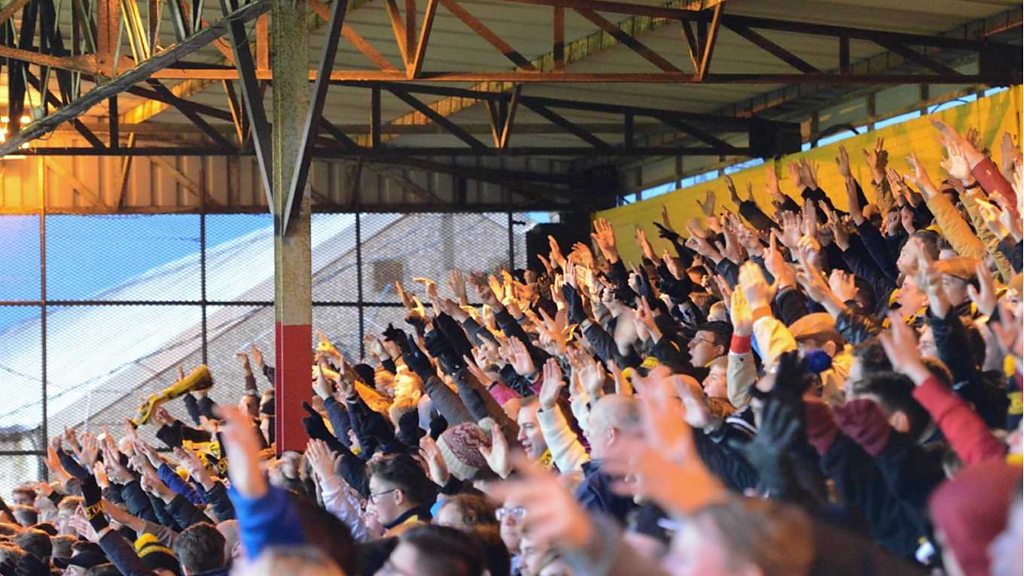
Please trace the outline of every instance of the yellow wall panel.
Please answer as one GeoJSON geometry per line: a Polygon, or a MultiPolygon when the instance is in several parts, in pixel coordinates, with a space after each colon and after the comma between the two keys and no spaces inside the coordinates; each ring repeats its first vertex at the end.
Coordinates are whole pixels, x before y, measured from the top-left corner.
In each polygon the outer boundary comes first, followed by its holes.
{"type": "MultiPolygon", "coordinates": [[[[885,147],[889,154],[889,165],[904,175],[910,171],[905,159],[912,151],[916,152],[935,182],[946,177],[940,166],[943,151],[937,132],[931,123],[932,119],[941,119],[962,133],[974,126],[979,129],[981,145],[992,149],[994,158],[999,161],[999,143],[1004,132],[1010,132],[1019,144],[1021,133],[1022,88],[1016,87],[969,103],[844,140],[840,142],[784,157],[774,162],[780,178],[782,192],[798,198],[799,194],[789,177],[785,166],[802,158],[817,165],[819,185],[841,210],[846,208],[845,186],[835,164],[839,146],[844,145],[850,153],[852,172],[861,184],[869,200],[874,200],[870,182],[871,177],[861,150],[872,148],[877,138],[885,138],[885,147]]],[[[595,217],[606,218],[615,230],[622,258],[628,263],[638,262],[641,254],[633,239],[636,226],[643,227],[658,253],[669,244],[659,239],[653,222],[660,221],[662,206],[666,206],[675,229],[685,235],[685,222],[690,218],[703,218],[698,202],[709,190],[715,195],[719,214],[724,206],[736,212],[737,208],[731,201],[723,178],[711,181],[633,204],[598,212],[595,217]]],[[[747,183],[752,183],[755,200],[763,207],[770,206],[764,186],[766,169],[763,165],[732,174],[741,195],[746,196],[747,183]]]]}

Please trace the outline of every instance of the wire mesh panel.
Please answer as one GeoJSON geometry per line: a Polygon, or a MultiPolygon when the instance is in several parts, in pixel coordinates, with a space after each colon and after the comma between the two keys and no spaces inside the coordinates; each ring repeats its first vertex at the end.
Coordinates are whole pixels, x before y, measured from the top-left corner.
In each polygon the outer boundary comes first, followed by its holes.
{"type": "Polygon", "coordinates": [[[47,298],[53,300],[200,300],[200,238],[199,215],[91,216],[47,216],[46,222],[47,272],[47,298]]]}
{"type": "Polygon", "coordinates": [[[22,485],[37,482],[43,479],[41,475],[42,457],[37,454],[13,454],[0,457],[0,492],[9,504],[15,502],[12,496],[13,489],[22,485]]]}
{"type": "Polygon", "coordinates": [[[508,240],[507,215],[501,214],[366,214],[362,221],[363,295],[366,302],[400,302],[393,286],[394,281],[401,281],[406,288],[413,288],[413,279],[421,276],[433,279],[441,285],[442,294],[447,292],[445,280],[450,270],[457,268],[467,272],[479,271],[492,272],[508,266],[508,240]]]}
{"type": "MultiPolygon", "coordinates": [[[[38,456],[45,447],[44,431],[54,435],[67,427],[98,429],[118,426],[136,414],[140,402],[177,381],[179,367],[187,371],[206,360],[216,381],[210,396],[219,403],[236,403],[245,386],[239,353],[259,346],[268,364],[274,365],[274,287],[272,219],[267,215],[219,215],[51,216],[0,216],[0,331],[0,443],[0,490],[7,494],[19,479],[34,479],[43,473],[38,456]],[[202,282],[203,240],[205,244],[205,302],[202,282]],[[40,241],[45,241],[45,267],[41,261],[40,241]],[[41,285],[46,282],[45,306],[41,285]]],[[[449,270],[493,272],[509,266],[509,219],[506,213],[478,214],[316,214],[312,222],[314,329],[323,331],[352,360],[360,359],[362,334],[380,334],[390,322],[411,332],[392,284],[397,280],[422,297],[423,288],[412,280],[422,275],[438,281],[442,295],[450,295],[446,280],[449,270]]],[[[523,267],[529,214],[513,214],[512,237],[515,267],[523,267]]],[[[190,422],[181,400],[166,404],[172,416],[190,422]]],[[[270,386],[252,361],[260,389],[270,386]]],[[[139,430],[143,437],[154,441],[152,425],[139,430]]]]}
{"type": "Polygon", "coordinates": [[[178,380],[178,365],[185,367],[187,358],[196,358],[202,344],[201,308],[196,305],[96,306],[52,306],[48,315],[47,352],[50,429],[59,430],[66,426],[83,426],[94,431],[104,426],[120,426],[126,418],[134,416],[140,403],[151,394],[157,393],[178,380]]]}
{"type": "Polygon", "coordinates": [[[2,306],[0,310],[0,398],[4,399],[0,404],[0,450],[8,451],[19,450],[39,450],[41,437],[38,432],[43,420],[42,349],[40,311],[40,306],[24,307],[2,306]]]}
{"type": "Polygon", "coordinates": [[[360,360],[360,330],[358,312],[358,307],[352,306],[314,306],[313,313],[314,345],[316,341],[316,331],[323,332],[348,359],[356,361],[360,360]]]}
{"type": "Polygon", "coordinates": [[[314,214],[311,225],[311,239],[313,280],[312,295],[314,301],[359,302],[357,283],[356,214],[314,214]]]}
{"type": "Polygon", "coordinates": [[[3,248],[0,252],[0,300],[39,300],[41,287],[40,242],[39,216],[0,216],[0,244],[3,248]]]}
{"type": "Polygon", "coordinates": [[[206,215],[206,299],[212,301],[274,301],[274,246],[272,217],[268,214],[253,215],[248,214],[206,215]]]}

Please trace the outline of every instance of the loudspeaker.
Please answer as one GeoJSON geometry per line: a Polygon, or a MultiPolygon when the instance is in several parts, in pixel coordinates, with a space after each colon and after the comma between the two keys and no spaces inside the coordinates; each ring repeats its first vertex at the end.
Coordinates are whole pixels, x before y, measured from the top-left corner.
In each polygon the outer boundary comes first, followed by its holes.
{"type": "Polygon", "coordinates": [[[1024,58],[1022,58],[1022,52],[1019,46],[1003,45],[984,45],[981,50],[979,61],[979,75],[989,80],[989,84],[1007,86],[1022,83],[1022,67],[1024,67],[1024,58]]]}
{"type": "Polygon", "coordinates": [[[764,120],[755,118],[750,118],[749,145],[752,156],[767,158],[780,156],[801,151],[802,138],[799,124],[764,120]]]}

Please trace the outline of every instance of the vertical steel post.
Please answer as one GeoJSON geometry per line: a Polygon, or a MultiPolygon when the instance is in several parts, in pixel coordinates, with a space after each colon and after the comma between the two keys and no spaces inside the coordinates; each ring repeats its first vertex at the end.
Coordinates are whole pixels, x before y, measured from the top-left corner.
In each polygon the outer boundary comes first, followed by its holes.
{"type": "Polygon", "coordinates": [[[355,237],[357,289],[358,311],[359,335],[359,350],[360,358],[364,358],[366,354],[364,339],[366,334],[365,319],[365,308],[363,284],[362,234],[361,223],[362,213],[357,210],[355,213],[355,237]]]}
{"type": "MultiPolygon", "coordinates": [[[[46,454],[46,446],[49,439],[48,412],[48,389],[47,382],[48,378],[47,361],[47,310],[46,257],[46,189],[45,184],[41,179],[40,184],[40,207],[39,223],[40,245],[40,306],[41,370],[42,418],[40,431],[42,435],[41,446],[42,454],[46,454]]],[[[44,462],[45,458],[39,457],[38,464],[41,477],[49,481],[49,472],[44,462]]],[[[38,163],[40,178],[45,178],[45,170],[41,158],[38,163]]]]}
{"type": "Polygon", "coordinates": [[[508,240],[508,253],[509,263],[508,267],[509,271],[515,270],[515,239],[514,226],[515,222],[513,217],[513,213],[511,209],[507,212],[508,240]]]}
{"type": "Polygon", "coordinates": [[[275,232],[275,330],[276,340],[275,431],[277,452],[305,449],[305,435],[301,421],[304,414],[302,402],[311,398],[310,377],[312,336],[311,229],[309,184],[295,192],[302,196],[293,200],[301,207],[291,217],[286,231],[283,225],[304,130],[309,98],[309,77],[308,34],[305,26],[306,4],[301,0],[272,0],[270,30],[273,49],[271,64],[273,77],[272,143],[274,169],[272,174],[275,232]]]}
{"type": "Polygon", "coordinates": [[[199,222],[200,250],[201,327],[201,358],[203,364],[208,364],[208,344],[209,340],[208,329],[207,304],[207,246],[205,194],[205,190],[201,202],[202,203],[199,222]]]}

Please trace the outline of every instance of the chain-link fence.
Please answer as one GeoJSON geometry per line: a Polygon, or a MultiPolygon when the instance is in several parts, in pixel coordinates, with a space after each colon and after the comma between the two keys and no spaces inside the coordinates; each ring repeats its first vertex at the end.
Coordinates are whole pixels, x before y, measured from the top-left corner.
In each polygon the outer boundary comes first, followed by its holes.
{"type": "MultiPolygon", "coordinates": [[[[144,398],[176,381],[179,371],[207,362],[216,382],[210,396],[220,402],[236,403],[244,387],[241,355],[255,347],[266,352],[268,365],[273,363],[274,285],[272,220],[269,215],[210,215],[110,215],[0,216],[0,408],[0,494],[8,495],[15,485],[45,477],[45,439],[68,428],[119,429],[144,398]]],[[[393,284],[399,280],[409,289],[423,291],[412,279],[423,276],[437,280],[443,294],[449,292],[445,280],[450,270],[489,271],[526,265],[525,234],[531,222],[524,213],[436,214],[315,214],[312,223],[314,329],[322,331],[350,358],[362,357],[362,339],[405,317],[393,284]]],[[[180,402],[171,402],[167,410],[185,422],[189,418],[180,402]]],[[[258,386],[266,388],[270,383],[257,373],[258,386]]]]}

